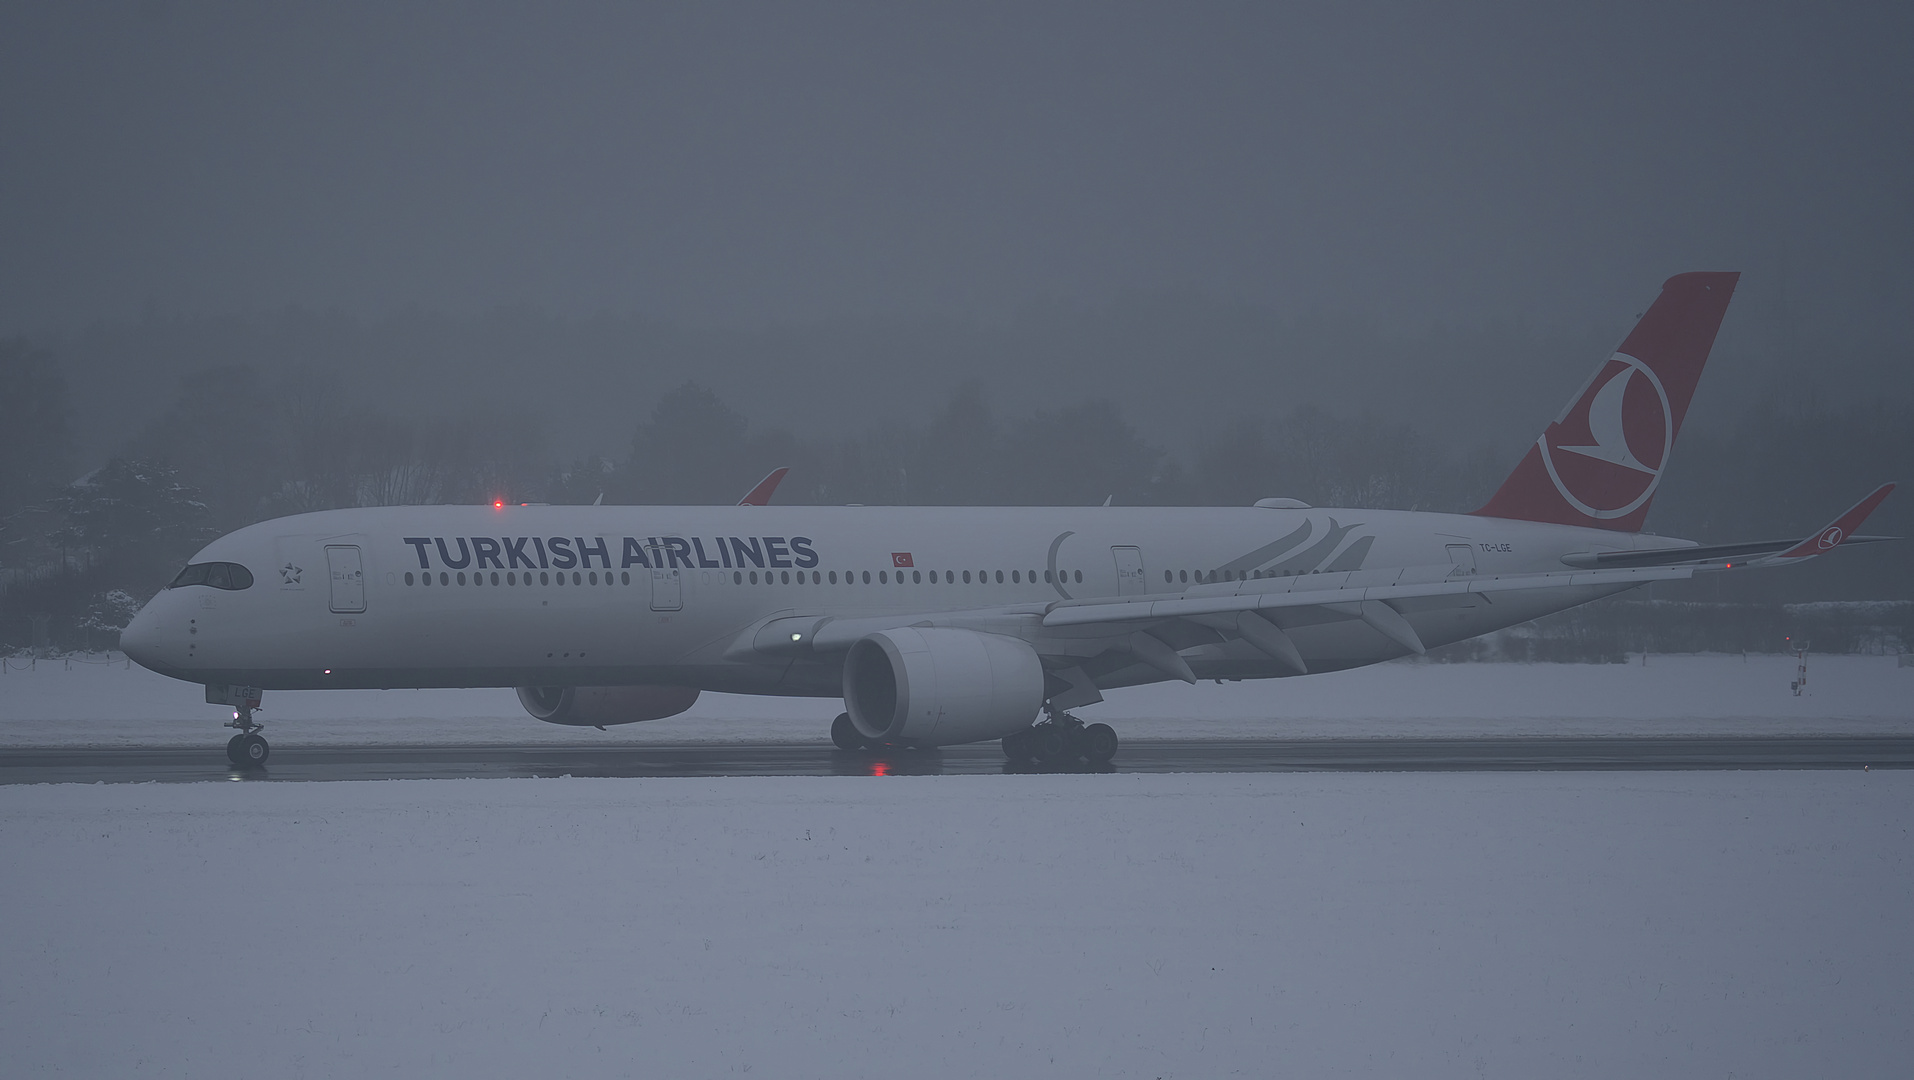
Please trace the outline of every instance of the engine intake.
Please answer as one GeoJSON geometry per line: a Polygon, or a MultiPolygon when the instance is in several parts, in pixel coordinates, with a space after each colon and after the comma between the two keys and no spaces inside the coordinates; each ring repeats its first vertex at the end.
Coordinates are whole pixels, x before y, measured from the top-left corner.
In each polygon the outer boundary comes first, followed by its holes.
{"type": "Polygon", "coordinates": [[[847,655],[843,674],[844,696],[852,724],[866,738],[928,746],[948,745],[998,738],[1030,725],[1043,703],[1046,685],[1040,660],[1030,645],[1014,638],[965,630],[905,627],[878,631],[855,642],[847,655]]]}
{"type": "Polygon", "coordinates": [[[533,717],[545,722],[568,726],[607,726],[659,719],[682,713],[695,703],[701,693],[697,688],[674,686],[618,686],[614,687],[519,687],[517,692],[522,704],[533,717]]]}

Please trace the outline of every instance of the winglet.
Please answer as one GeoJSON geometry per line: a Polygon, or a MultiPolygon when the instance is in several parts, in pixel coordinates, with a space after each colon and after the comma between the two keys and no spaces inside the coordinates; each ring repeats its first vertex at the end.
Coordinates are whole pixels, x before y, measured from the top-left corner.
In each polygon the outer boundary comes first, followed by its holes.
{"type": "Polygon", "coordinates": [[[781,467],[772,471],[743,497],[738,505],[766,506],[775,490],[788,471],[788,467],[781,467]]]}
{"type": "Polygon", "coordinates": [[[1807,558],[1826,553],[1850,538],[1864,521],[1895,488],[1895,483],[1888,483],[1879,487],[1817,533],[1773,557],[1777,559],[1794,559],[1807,558]]]}

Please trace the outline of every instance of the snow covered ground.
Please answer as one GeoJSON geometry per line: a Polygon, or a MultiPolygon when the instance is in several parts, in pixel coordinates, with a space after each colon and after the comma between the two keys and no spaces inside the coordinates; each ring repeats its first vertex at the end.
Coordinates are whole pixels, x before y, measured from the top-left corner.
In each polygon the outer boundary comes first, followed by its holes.
{"type": "MultiPolygon", "coordinates": [[[[1082,717],[1113,723],[1126,738],[1285,735],[1651,734],[1820,732],[1875,733],[1914,731],[1914,668],[1898,668],[1894,657],[1810,657],[1809,694],[1796,698],[1789,689],[1795,661],[1779,656],[1655,656],[1626,665],[1392,663],[1353,671],[1289,679],[1189,687],[1179,682],[1112,692],[1107,701],[1078,711],[1082,717]]],[[[600,731],[542,725],[526,715],[511,690],[268,692],[260,715],[275,746],[385,743],[823,741],[840,701],[705,695],[691,711],[675,718],[600,731]]],[[[128,667],[52,660],[0,675],[0,745],[211,745],[224,739],[221,709],[204,704],[201,688],[128,667]]]]}
{"type": "Polygon", "coordinates": [[[0,1072],[7,1076],[322,1076],[1215,1077],[1226,1076],[1905,1077],[1913,1047],[1914,773],[1858,772],[1427,774],[459,781],[0,787],[0,1072]]]}

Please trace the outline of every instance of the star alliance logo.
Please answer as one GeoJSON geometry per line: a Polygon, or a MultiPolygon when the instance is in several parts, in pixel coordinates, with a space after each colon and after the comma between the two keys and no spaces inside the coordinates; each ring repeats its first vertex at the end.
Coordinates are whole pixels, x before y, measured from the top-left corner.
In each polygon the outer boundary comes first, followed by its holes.
{"type": "Polygon", "coordinates": [[[279,570],[282,578],[282,585],[291,585],[300,584],[303,569],[289,562],[279,570]]]}

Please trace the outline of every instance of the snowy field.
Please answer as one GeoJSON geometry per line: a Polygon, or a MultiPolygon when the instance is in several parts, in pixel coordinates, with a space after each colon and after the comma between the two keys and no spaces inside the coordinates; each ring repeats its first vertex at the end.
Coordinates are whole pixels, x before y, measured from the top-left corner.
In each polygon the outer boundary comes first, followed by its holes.
{"type": "MultiPolygon", "coordinates": [[[[1914,772],[1717,773],[1298,774],[507,780],[0,786],[0,1076],[808,1077],[1629,1076],[1907,1076],[1914,1049],[1914,772]]],[[[1791,695],[1792,660],[1769,657],[1651,657],[1645,666],[1389,664],[1360,671],[1264,683],[1136,688],[1083,711],[1128,736],[1914,732],[1914,671],[1879,658],[1812,658],[1809,696],[1791,695]]],[[[839,703],[706,696],[688,716],[600,732],[537,724],[506,690],[269,693],[263,717],[276,744],[820,740],[839,703]]],[[[124,667],[53,662],[0,675],[0,752],[11,745],[218,745],[227,733],[195,687],[124,667]]]]}
{"type": "Polygon", "coordinates": [[[0,787],[0,1075],[25,1076],[782,1077],[1901,1077],[1914,1057],[1914,772],[1251,775],[435,781],[0,787]]]}
{"type": "MultiPolygon", "coordinates": [[[[1795,661],[1781,656],[1653,656],[1625,665],[1391,663],[1353,671],[1281,680],[1192,686],[1176,683],[1114,691],[1104,703],[1078,710],[1081,717],[1112,723],[1125,738],[1349,735],[1914,733],[1914,668],[1898,668],[1894,657],[1810,657],[1809,694],[1797,698],[1789,691],[1795,661]]],[[[511,690],[268,692],[260,716],[276,748],[325,744],[578,743],[638,744],[713,741],[826,741],[829,720],[842,708],[840,701],[706,695],[686,715],[601,731],[543,725],[525,713],[511,690]]],[[[228,715],[204,703],[202,689],[131,667],[54,660],[0,675],[0,747],[68,745],[217,745],[229,734],[218,725],[228,715]]]]}

